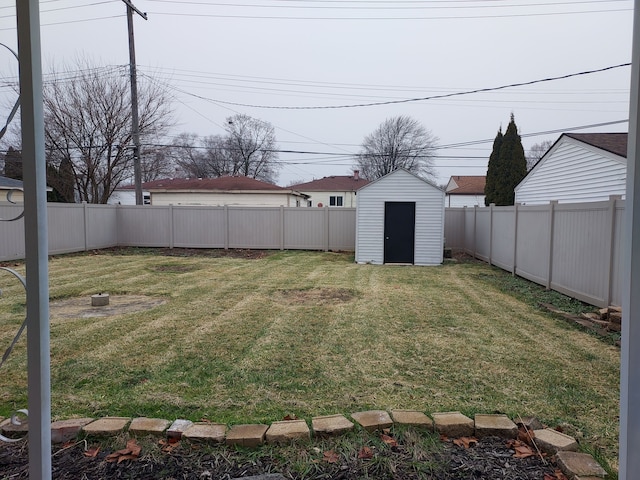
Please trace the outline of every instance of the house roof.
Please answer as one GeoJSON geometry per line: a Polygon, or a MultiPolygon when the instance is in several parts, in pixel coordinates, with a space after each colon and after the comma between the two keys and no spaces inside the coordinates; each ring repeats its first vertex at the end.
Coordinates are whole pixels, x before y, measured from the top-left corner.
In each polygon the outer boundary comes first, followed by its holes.
{"type": "Polygon", "coordinates": [[[23,183],[22,181],[6,177],[0,176],[0,189],[23,189],[23,183]]]}
{"type": "MultiPolygon", "coordinates": [[[[155,191],[200,191],[204,190],[209,191],[241,191],[280,192],[284,193],[293,191],[289,188],[285,188],[272,184],[244,176],[227,176],[216,178],[195,178],[173,179],[165,179],[142,183],[142,189],[152,192],[155,191]]],[[[121,187],[127,190],[136,188],[133,185],[121,187]]]]}
{"type": "Polygon", "coordinates": [[[566,136],[609,152],[625,158],[627,157],[627,149],[628,133],[565,133],[566,136]]]}
{"type": "Polygon", "coordinates": [[[23,184],[21,180],[16,180],[15,178],[3,177],[0,176],[0,189],[4,190],[15,189],[22,190],[23,188],[23,184]]]}
{"type": "Polygon", "coordinates": [[[486,182],[486,176],[451,176],[449,183],[448,182],[446,193],[449,195],[484,195],[484,190],[486,182]]]}
{"type": "Polygon", "coordinates": [[[348,176],[330,176],[304,183],[294,185],[290,187],[302,191],[348,191],[353,192],[371,182],[363,178],[346,175],[348,176]]]}

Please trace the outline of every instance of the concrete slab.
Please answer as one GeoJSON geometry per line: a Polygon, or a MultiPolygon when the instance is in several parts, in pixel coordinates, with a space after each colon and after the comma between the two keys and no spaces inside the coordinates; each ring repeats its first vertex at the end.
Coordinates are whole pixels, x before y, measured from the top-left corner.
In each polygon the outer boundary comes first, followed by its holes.
{"type": "Polygon", "coordinates": [[[409,425],[426,428],[432,430],[434,429],[433,420],[423,413],[424,412],[413,410],[405,410],[400,409],[391,411],[391,416],[395,424],[409,425]]]}
{"type": "Polygon", "coordinates": [[[161,436],[172,423],[168,420],[164,419],[141,417],[133,419],[129,427],[129,432],[135,435],[154,435],[161,436]]]}
{"type": "Polygon", "coordinates": [[[543,451],[550,454],[554,454],[559,451],[578,451],[578,445],[576,440],[572,437],[552,429],[546,428],[547,429],[534,430],[535,441],[539,448],[543,451]]]}
{"type": "Polygon", "coordinates": [[[213,443],[220,443],[224,442],[227,429],[226,425],[222,424],[203,422],[196,422],[184,431],[183,437],[191,441],[195,441],[213,443]]]}
{"type": "Polygon", "coordinates": [[[131,417],[103,417],[88,424],[83,427],[82,430],[87,436],[108,436],[115,435],[122,433],[131,420],[131,417]]]}
{"type": "Polygon", "coordinates": [[[174,439],[181,439],[183,432],[193,425],[192,421],[184,419],[176,419],[167,430],[167,437],[174,439]]]}
{"type": "Polygon", "coordinates": [[[52,443],[63,443],[75,439],[85,426],[95,420],[92,418],[77,418],[75,419],[70,419],[52,422],[51,427],[51,439],[52,443]]]}
{"type": "Polygon", "coordinates": [[[474,433],[474,421],[468,417],[458,412],[440,412],[432,414],[436,431],[443,435],[454,438],[466,436],[472,436],[474,433]]]}
{"type": "Polygon", "coordinates": [[[591,455],[583,453],[564,451],[559,451],[556,455],[556,461],[562,472],[570,478],[579,477],[590,477],[603,478],[606,476],[606,472],[595,460],[591,455]]]}
{"type": "Polygon", "coordinates": [[[338,435],[353,429],[354,424],[341,414],[336,414],[334,415],[320,416],[312,418],[312,428],[315,435],[338,435]]]}
{"type": "Polygon", "coordinates": [[[382,410],[373,410],[369,411],[357,412],[350,415],[357,422],[366,430],[371,432],[391,427],[393,425],[393,421],[387,412],[382,410]]]}
{"type": "Polygon", "coordinates": [[[517,437],[518,432],[518,428],[514,422],[508,417],[502,414],[476,414],[474,418],[475,426],[475,436],[478,438],[482,438],[490,436],[496,436],[501,438],[512,439],[517,437]]]}
{"type": "Polygon", "coordinates": [[[266,433],[266,439],[267,443],[288,443],[293,441],[310,440],[310,430],[305,420],[298,419],[300,420],[281,421],[273,422],[266,433]]]}
{"type": "Polygon", "coordinates": [[[255,447],[261,445],[264,441],[265,435],[269,427],[270,426],[259,424],[250,424],[246,425],[233,425],[226,436],[226,444],[231,445],[238,445],[248,447],[255,447]]]}

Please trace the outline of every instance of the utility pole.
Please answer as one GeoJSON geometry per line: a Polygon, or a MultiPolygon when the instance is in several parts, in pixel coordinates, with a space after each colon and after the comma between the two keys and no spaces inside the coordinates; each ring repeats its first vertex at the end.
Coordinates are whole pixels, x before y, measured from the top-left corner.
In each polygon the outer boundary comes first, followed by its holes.
{"type": "Polygon", "coordinates": [[[138,106],[137,83],[133,19],[133,11],[147,21],[147,14],[142,12],[133,5],[130,0],[121,0],[127,5],[127,14],[130,66],[130,77],[131,91],[132,113],[132,138],[134,146],[134,181],[135,187],[136,205],[143,205],[142,180],[140,158],[140,146],[139,129],[138,106]]]}

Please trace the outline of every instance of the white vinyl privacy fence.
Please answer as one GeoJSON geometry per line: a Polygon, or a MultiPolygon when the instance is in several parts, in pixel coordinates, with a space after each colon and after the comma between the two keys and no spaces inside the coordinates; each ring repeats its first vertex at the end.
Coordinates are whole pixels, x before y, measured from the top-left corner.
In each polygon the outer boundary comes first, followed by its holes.
{"type": "Polygon", "coordinates": [[[616,197],[606,202],[571,204],[552,203],[547,205],[474,208],[447,208],[445,215],[446,246],[464,251],[491,264],[545,286],[597,306],[621,305],[621,244],[623,229],[624,202],[616,197]]]}
{"type": "MultiPolygon", "coordinates": [[[[346,250],[353,251],[355,246],[355,208],[345,208],[241,207],[177,206],[132,206],[114,205],[60,204],[50,203],[48,209],[49,254],[57,254],[120,246],[182,248],[241,248],[266,249],[346,250]]],[[[24,258],[25,253],[23,220],[12,222],[0,222],[0,262],[24,258]]],[[[21,213],[21,207],[0,204],[0,219],[14,218],[21,213]]]]}
{"type": "MultiPolygon", "coordinates": [[[[445,232],[446,246],[461,250],[500,268],[594,305],[621,304],[621,244],[624,201],[612,198],[609,202],[478,208],[445,208],[445,232]]],[[[227,248],[337,250],[353,251],[355,247],[355,208],[238,207],[180,206],[129,206],[50,203],[48,209],[49,254],[57,254],[121,246],[181,248],[227,248]]],[[[0,261],[21,259],[25,256],[24,227],[21,221],[0,222],[0,261]]],[[[12,218],[20,214],[22,208],[0,204],[0,219],[12,218]]]]}

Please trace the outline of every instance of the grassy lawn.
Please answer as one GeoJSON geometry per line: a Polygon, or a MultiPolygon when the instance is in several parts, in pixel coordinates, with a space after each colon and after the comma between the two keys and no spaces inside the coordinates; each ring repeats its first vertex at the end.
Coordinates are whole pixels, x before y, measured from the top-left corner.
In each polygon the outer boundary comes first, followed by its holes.
{"type": "MultiPolygon", "coordinates": [[[[167,303],[147,311],[105,318],[51,318],[52,412],[54,417],[117,415],[201,419],[227,423],[270,422],[291,414],[308,419],[313,416],[370,409],[415,408],[427,412],[459,410],[466,414],[502,412],[512,416],[535,415],[549,425],[565,424],[565,432],[580,437],[589,448],[599,450],[615,468],[618,435],[619,349],[534,307],[536,295],[513,290],[511,276],[477,262],[450,263],[439,267],[415,267],[354,265],[352,255],[316,252],[277,252],[258,259],[192,256],[159,256],[151,251],[128,251],[54,257],[50,261],[50,288],[52,301],[104,292],[164,297],[167,303]]],[[[23,337],[0,374],[0,416],[26,406],[26,343],[23,337]]],[[[24,316],[22,287],[6,273],[0,275],[0,353],[4,352],[24,316]]]]}

